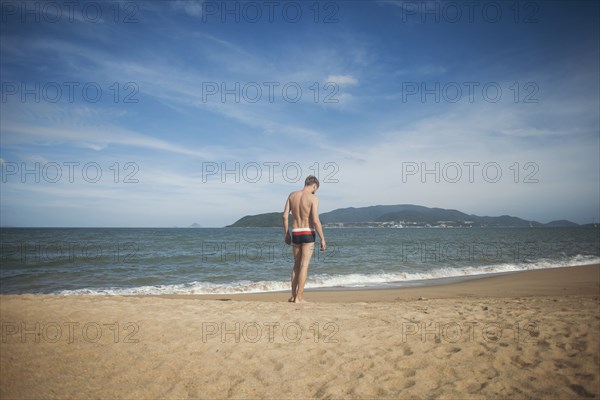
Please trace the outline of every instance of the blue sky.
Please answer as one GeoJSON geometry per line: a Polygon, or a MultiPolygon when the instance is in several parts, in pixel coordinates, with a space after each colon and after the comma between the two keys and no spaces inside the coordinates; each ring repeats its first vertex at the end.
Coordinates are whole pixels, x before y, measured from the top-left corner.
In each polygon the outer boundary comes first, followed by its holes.
{"type": "Polygon", "coordinates": [[[3,2],[0,31],[1,69],[0,162],[2,169],[0,217],[2,226],[187,226],[195,222],[206,227],[225,226],[243,216],[282,210],[287,193],[300,187],[306,174],[319,174],[321,212],[346,207],[407,203],[454,209],[480,215],[513,215],[542,222],[565,218],[582,224],[600,219],[599,14],[598,2],[412,2],[408,1],[288,2],[203,2],[199,1],[73,2],[70,9],[61,2],[3,2]]]}

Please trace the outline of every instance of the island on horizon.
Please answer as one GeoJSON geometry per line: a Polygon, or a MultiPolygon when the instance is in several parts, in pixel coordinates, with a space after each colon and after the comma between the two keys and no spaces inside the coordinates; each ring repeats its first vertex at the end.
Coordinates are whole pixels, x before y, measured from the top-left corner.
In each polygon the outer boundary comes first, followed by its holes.
{"type": "MultiPolygon", "coordinates": [[[[542,223],[508,215],[496,216],[478,216],[451,209],[436,208],[407,204],[382,205],[354,208],[355,207],[342,208],[321,214],[320,218],[324,227],[332,228],[355,227],[406,228],[418,227],[441,228],[501,227],[517,227],[521,228],[544,227],[564,227],[597,226],[597,224],[589,224],[581,225],[568,220],[557,220],[546,223],[542,223]]],[[[281,212],[272,212],[253,215],[246,215],[227,227],[281,227],[281,212]]]]}

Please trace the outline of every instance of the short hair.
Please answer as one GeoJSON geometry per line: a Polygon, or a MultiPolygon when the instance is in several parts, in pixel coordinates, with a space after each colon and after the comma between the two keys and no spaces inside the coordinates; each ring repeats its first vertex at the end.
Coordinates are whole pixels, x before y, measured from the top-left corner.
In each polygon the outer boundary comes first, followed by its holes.
{"type": "Polygon", "coordinates": [[[305,180],[305,186],[310,186],[308,185],[316,184],[318,189],[320,185],[318,178],[313,175],[309,175],[305,180]]]}

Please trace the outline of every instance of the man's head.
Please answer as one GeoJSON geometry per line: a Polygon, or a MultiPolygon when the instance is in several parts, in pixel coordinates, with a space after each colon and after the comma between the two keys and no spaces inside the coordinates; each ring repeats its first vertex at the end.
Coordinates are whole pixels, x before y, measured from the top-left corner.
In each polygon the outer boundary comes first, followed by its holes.
{"type": "Polygon", "coordinates": [[[319,187],[320,186],[318,178],[317,178],[313,175],[309,175],[305,180],[305,188],[310,187],[312,188],[312,193],[314,194],[319,187]]]}

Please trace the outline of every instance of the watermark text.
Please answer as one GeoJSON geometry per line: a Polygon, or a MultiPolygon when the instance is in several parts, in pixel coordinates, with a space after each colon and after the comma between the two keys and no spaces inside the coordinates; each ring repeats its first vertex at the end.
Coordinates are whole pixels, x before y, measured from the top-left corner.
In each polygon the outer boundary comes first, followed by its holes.
{"type": "Polygon", "coordinates": [[[90,162],[82,163],[74,161],[64,162],[34,162],[30,163],[24,162],[19,163],[7,161],[0,162],[0,179],[2,183],[12,182],[29,183],[73,183],[82,181],[88,183],[97,183],[101,181],[103,177],[110,176],[112,183],[139,183],[139,179],[136,176],[139,171],[139,165],[135,162],[115,163],[104,167],[98,162],[90,162]]]}
{"type": "Polygon", "coordinates": [[[503,179],[518,183],[530,184],[539,183],[539,180],[536,176],[540,170],[539,165],[535,162],[530,161],[524,162],[514,162],[509,165],[493,161],[482,162],[476,161],[471,161],[457,162],[453,161],[444,163],[436,162],[431,163],[410,161],[401,163],[401,179],[403,183],[419,181],[422,183],[439,183],[442,181],[446,183],[473,183],[477,182],[498,183],[503,179]]]}
{"type": "Polygon", "coordinates": [[[73,23],[80,22],[93,24],[107,22],[132,24],[139,22],[138,18],[139,7],[135,1],[114,1],[110,2],[78,1],[68,0],[70,1],[2,1],[0,5],[0,19],[1,23],[17,22],[23,24],[46,23],[73,23]]]}
{"type": "Polygon", "coordinates": [[[104,98],[115,103],[139,103],[137,96],[139,88],[136,82],[113,82],[109,85],[103,85],[95,81],[83,82],[72,81],[56,82],[30,82],[2,81],[0,88],[2,104],[11,101],[17,101],[23,103],[31,102],[40,103],[54,103],[65,102],[72,103],[76,102],[97,103],[104,98]]]}
{"type": "Polygon", "coordinates": [[[60,342],[69,344],[76,343],[97,343],[101,341],[111,343],[139,343],[139,338],[136,337],[139,331],[139,325],[134,322],[127,322],[123,324],[116,322],[105,323],[93,321],[84,322],[70,321],[64,321],[60,322],[54,321],[49,322],[31,321],[1,321],[1,337],[2,343],[58,343],[60,342]]]}
{"type": "Polygon", "coordinates": [[[308,339],[312,340],[316,343],[338,343],[336,336],[339,331],[339,326],[334,322],[321,322],[315,321],[306,326],[296,322],[289,322],[285,323],[279,322],[226,322],[202,322],[202,342],[206,343],[209,341],[219,341],[223,343],[233,342],[238,343],[242,342],[251,343],[263,342],[268,343],[281,342],[296,343],[304,339],[308,339]]]}
{"type": "Polygon", "coordinates": [[[339,173],[339,165],[334,162],[327,162],[323,163],[315,162],[309,166],[303,169],[301,164],[297,162],[290,162],[282,163],[274,161],[262,162],[256,162],[253,161],[244,163],[236,162],[230,163],[202,162],[202,182],[206,184],[209,180],[214,181],[218,179],[221,183],[241,183],[239,182],[251,183],[266,182],[271,183],[283,181],[289,183],[297,183],[306,177],[306,175],[315,175],[320,181],[320,183],[338,183],[339,179],[335,176],[339,173]]]}
{"type": "Polygon", "coordinates": [[[293,1],[202,1],[200,5],[201,18],[203,23],[247,23],[251,24],[265,22],[271,23],[280,22],[296,24],[304,20],[315,23],[331,24],[339,22],[339,6],[338,2],[326,1],[299,2],[293,1]]]}

